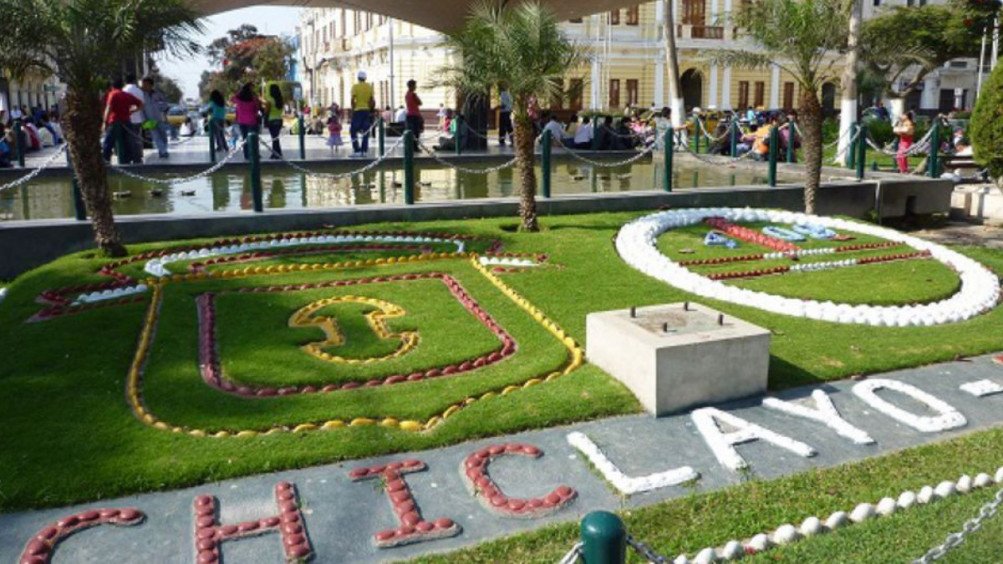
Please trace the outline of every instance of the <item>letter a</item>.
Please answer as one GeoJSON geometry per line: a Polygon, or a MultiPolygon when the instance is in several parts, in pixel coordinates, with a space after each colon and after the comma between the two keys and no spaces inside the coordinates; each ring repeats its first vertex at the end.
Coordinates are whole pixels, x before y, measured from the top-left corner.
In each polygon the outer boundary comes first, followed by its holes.
{"type": "Polygon", "coordinates": [[[716,408],[703,408],[692,412],[691,417],[698,430],[720,463],[727,468],[736,471],[749,467],[747,463],[733,446],[757,440],[763,440],[778,447],[788,450],[803,457],[813,457],[816,453],[815,449],[806,444],[767,429],[716,408]],[[733,432],[723,433],[718,425],[719,421],[736,428],[733,432]]]}

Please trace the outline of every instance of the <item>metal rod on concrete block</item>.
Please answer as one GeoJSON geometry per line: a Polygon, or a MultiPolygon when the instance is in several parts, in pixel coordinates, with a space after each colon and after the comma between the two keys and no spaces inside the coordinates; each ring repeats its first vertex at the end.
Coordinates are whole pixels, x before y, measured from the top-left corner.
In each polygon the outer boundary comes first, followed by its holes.
{"type": "Polygon", "coordinates": [[[385,156],[385,143],[386,131],[385,122],[382,116],[378,119],[378,142],[379,156],[381,157],[385,156]]]}
{"type": "Polygon", "coordinates": [[[776,177],[777,173],[777,164],[779,148],[779,127],[774,127],[770,129],[769,143],[768,166],[768,185],[771,187],[775,187],[777,183],[776,177]]]}
{"type": "Polygon", "coordinates": [[[300,152],[300,156],[301,160],[306,160],[305,135],[305,126],[302,111],[300,111],[297,119],[299,144],[300,152]]]}
{"type": "Polygon", "coordinates": [[[595,511],[586,515],[582,520],[580,525],[581,553],[582,560],[587,564],[622,564],[626,563],[627,533],[625,527],[621,519],[615,514],[605,511],[595,511]]]}
{"type": "Polygon", "coordinates": [[[414,133],[409,129],[404,132],[405,137],[404,146],[404,175],[405,179],[404,184],[404,199],[406,205],[414,205],[414,133]]]}
{"type": "Polygon", "coordinates": [[[928,168],[927,173],[930,178],[937,178],[937,171],[939,167],[938,158],[940,142],[940,123],[939,118],[935,118],[933,125],[933,130],[931,136],[930,147],[928,161],[928,168]]]}
{"type": "Polygon", "coordinates": [[[552,141],[552,135],[550,130],[544,130],[542,140],[542,153],[541,157],[542,175],[541,183],[542,185],[542,196],[545,198],[551,198],[551,186],[552,176],[551,163],[552,141]]]}
{"type": "Polygon", "coordinates": [[[263,195],[260,165],[259,137],[258,133],[253,131],[248,134],[247,143],[249,150],[251,168],[250,175],[251,188],[252,192],[253,208],[255,212],[259,213],[263,212],[263,195]]]}
{"type": "Polygon", "coordinates": [[[672,192],[673,170],[673,152],[674,148],[673,143],[674,137],[672,129],[670,125],[670,129],[665,134],[663,143],[664,155],[663,188],[665,192],[672,192]]]}
{"type": "Polygon", "coordinates": [[[857,145],[858,154],[856,161],[856,178],[861,181],[865,176],[866,158],[867,146],[866,139],[868,134],[866,125],[862,124],[859,128],[859,141],[857,145]]]}
{"type": "Polygon", "coordinates": [[[738,127],[737,118],[733,115],[729,130],[730,130],[730,156],[733,158],[737,157],[738,131],[738,127]]]}

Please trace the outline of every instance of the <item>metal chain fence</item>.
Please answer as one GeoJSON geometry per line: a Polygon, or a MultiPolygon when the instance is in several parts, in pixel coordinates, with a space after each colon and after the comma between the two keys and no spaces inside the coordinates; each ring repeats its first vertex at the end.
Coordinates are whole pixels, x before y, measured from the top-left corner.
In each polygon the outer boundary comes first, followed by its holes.
{"type": "Polygon", "coordinates": [[[978,515],[963,524],[962,529],[947,536],[945,542],[931,549],[921,557],[913,561],[913,564],[928,564],[941,558],[954,548],[962,544],[968,536],[981,529],[983,523],[996,515],[1003,502],[1003,489],[1000,489],[991,501],[980,508],[978,515]]]}
{"type": "Polygon", "coordinates": [[[114,171],[125,176],[138,180],[154,184],[168,186],[182,184],[203,178],[211,175],[218,171],[241,151],[247,142],[246,139],[241,141],[221,160],[211,167],[203,171],[190,176],[175,178],[157,178],[141,175],[124,168],[117,166],[109,167],[114,171]]]}
{"type": "Polygon", "coordinates": [[[39,166],[27,174],[9,183],[0,186],[0,193],[13,188],[21,186],[29,182],[38,176],[42,171],[51,166],[53,162],[67,150],[67,145],[64,143],[60,148],[51,155],[39,166]]]}

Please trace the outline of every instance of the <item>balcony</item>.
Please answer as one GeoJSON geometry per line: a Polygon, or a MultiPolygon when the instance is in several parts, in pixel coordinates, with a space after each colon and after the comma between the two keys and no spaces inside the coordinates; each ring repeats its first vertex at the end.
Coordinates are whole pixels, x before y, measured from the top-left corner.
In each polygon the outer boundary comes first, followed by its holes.
{"type": "Polygon", "coordinates": [[[718,40],[730,39],[734,37],[734,29],[730,29],[720,26],[713,26],[682,24],[677,24],[677,38],[682,39],[695,39],[718,40]]]}

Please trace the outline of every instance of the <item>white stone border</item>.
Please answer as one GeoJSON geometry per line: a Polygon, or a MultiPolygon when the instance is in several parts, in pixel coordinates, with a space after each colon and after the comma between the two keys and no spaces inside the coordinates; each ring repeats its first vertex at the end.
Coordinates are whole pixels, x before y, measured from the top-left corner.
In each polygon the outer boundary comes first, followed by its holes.
{"type": "Polygon", "coordinates": [[[824,533],[855,523],[859,523],[875,518],[887,516],[919,504],[925,504],[958,494],[963,494],[995,484],[1003,484],[1003,467],[999,467],[994,476],[982,473],[974,477],[963,475],[956,482],[943,481],[935,486],[924,486],[916,492],[908,491],[901,493],[897,499],[885,497],[876,504],[860,503],[850,512],[836,511],[824,520],[814,516],[808,517],[797,527],[791,524],[782,525],[771,532],[758,534],[745,541],[731,540],[719,547],[707,547],[697,552],[691,561],[685,553],[674,559],[673,564],[707,564],[713,562],[735,560],[767,550],[772,547],[790,544],[800,539],[824,533]]]}
{"type": "Polygon", "coordinates": [[[943,246],[882,227],[835,218],[814,216],[785,211],[744,208],[697,208],[665,211],[643,217],[624,226],[618,234],[615,244],[620,255],[627,263],[644,273],[680,289],[703,297],[752,307],[779,314],[837,323],[879,326],[929,326],[956,322],[972,318],[996,306],[1000,290],[1000,282],[996,275],[979,263],[943,246]],[[961,280],[961,288],[956,294],[939,302],[921,305],[891,306],[850,305],[789,298],[741,288],[714,281],[691,271],[666,257],[656,247],[656,237],[670,229],[697,224],[709,217],[722,217],[731,222],[811,223],[837,230],[854,232],[877,237],[907,245],[919,251],[929,251],[932,257],[957,272],[961,280]]]}

